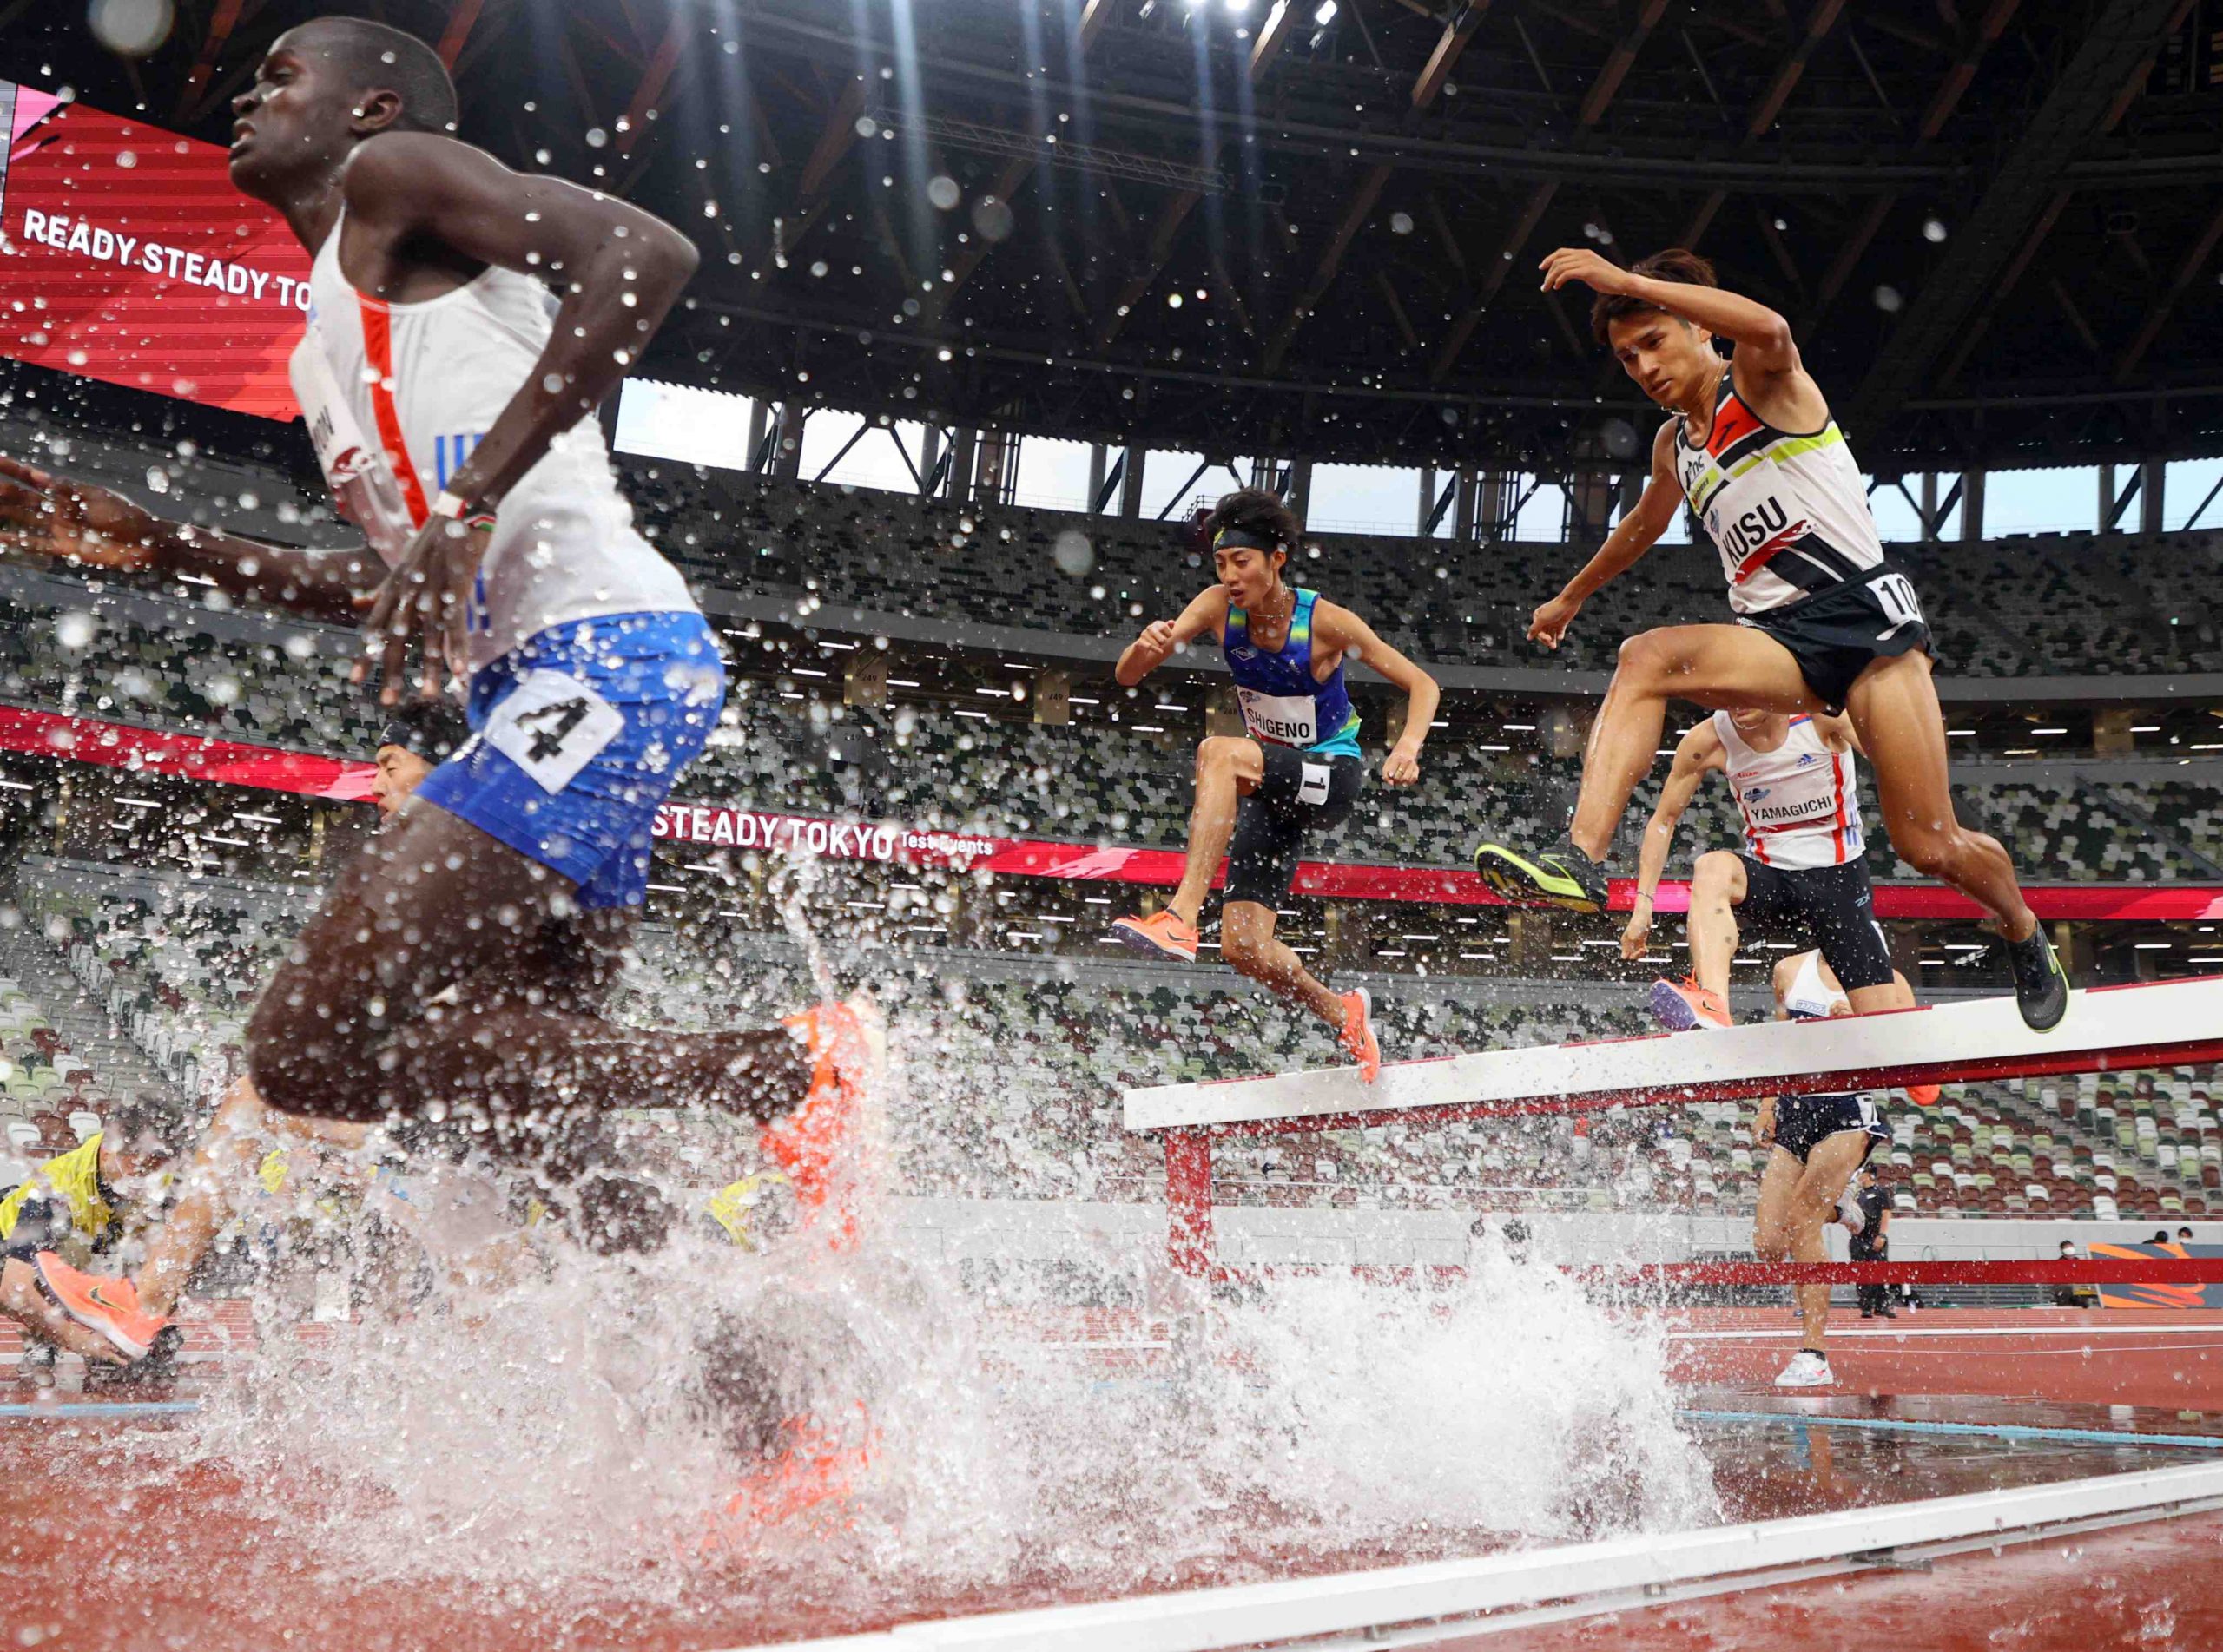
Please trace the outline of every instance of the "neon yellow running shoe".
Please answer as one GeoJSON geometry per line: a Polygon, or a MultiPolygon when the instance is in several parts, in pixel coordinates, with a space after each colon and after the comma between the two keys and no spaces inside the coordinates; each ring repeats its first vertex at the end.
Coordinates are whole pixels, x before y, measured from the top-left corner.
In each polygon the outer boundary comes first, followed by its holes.
{"type": "Polygon", "coordinates": [[[1493,891],[1514,906],[1552,906],[1588,915],[1604,912],[1607,903],[1607,882],[1605,868],[1575,850],[1526,856],[1500,844],[1486,843],[1475,850],[1474,861],[1477,872],[1493,891]]]}

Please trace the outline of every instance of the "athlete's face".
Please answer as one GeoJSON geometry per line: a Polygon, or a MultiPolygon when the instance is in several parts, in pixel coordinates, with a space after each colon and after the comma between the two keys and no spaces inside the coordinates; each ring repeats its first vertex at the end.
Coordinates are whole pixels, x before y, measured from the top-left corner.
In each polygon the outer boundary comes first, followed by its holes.
{"type": "Polygon", "coordinates": [[[377,752],[372,795],[381,817],[391,817],[431,772],[432,766],[420,756],[399,746],[388,745],[377,752]]]}
{"type": "Polygon", "coordinates": [[[1232,605],[1248,609],[1259,606],[1270,597],[1280,580],[1280,572],[1286,561],[1286,553],[1277,550],[1268,553],[1251,547],[1228,546],[1215,550],[1215,571],[1232,605]]]}
{"type": "MultiPolygon", "coordinates": [[[[362,96],[349,83],[352,77],[311,23],[280,36],[260,65],[254,83],[233,102],[235,118],[229,161],[230,179],[244,193],[273,204],[281,204],[300,181],[327,174],[337,167],[363,133],[362,96]]],[[[390,99],[392,93],[376,93],[373,98],[390,99]]]]}
{"type": "Polygon", "coordinates": [[[1788,719],[1778,714],[1749,708],[1742,708],[1731,711],[1732,722],[1742,735],[1749,737],[1757,734],[1765,735],[1787,729],[1788,719]]]}
{"type": "Polygon", "coordinates": [[[1675,406],[1712,388],[1720,361],[1712,348],[1710,332],[1659,311],[1639,311],[1608,323],[1608,341],[1623,368],[1655,404],[1675,406]]]}

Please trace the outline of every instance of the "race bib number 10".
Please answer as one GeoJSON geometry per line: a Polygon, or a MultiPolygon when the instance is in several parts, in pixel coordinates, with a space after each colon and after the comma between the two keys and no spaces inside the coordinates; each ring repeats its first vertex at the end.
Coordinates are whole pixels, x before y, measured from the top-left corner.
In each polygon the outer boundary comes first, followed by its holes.
{"type": "Polygon", "coordinates": [[[1877,577],[1870,584],[1892,631],[1911,623],[1922,623],[1923,616],[1918,599],[1910,582],[1902,574],[1888,573],[1877,577]]]}
{"type": "Polygon", "coordinates": [[[485,742],[516,762],[538,784],[551,794],[561,792],[624,728],[623,716],[587,685],[563,673],[544,669],[528,673],[493,713],[482,733],[485,742]]]}

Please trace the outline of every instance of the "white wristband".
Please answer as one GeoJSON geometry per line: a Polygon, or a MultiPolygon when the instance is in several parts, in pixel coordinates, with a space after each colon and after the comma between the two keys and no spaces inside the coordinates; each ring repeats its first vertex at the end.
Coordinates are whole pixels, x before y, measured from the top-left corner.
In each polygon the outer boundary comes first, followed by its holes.
{"type": "Polygon", "coordinates": [[[461,520],[466,514],[469,508],[467,503],[452,491],[442,490],[430,507],[431,515],[461,520]]]}

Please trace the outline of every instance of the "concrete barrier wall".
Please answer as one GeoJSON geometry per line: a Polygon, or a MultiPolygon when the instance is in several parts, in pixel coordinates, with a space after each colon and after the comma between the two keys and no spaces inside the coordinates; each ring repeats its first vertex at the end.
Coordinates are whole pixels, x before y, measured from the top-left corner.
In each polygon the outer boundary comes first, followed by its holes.
{"type": "MultiPolygon", "coordinates": [[[[1118,1272],[1158,1265],[1164,1254],[1166,1221],[1162,1208],[1147,1205],[900,1197],[890,1201],[889,1218],[914,1253],[945,1260],[1065,1261],[1118,1272]]],[[[1214,1210],[1220,1260],[1232,1266],[1463,1264],[1469,1254],[1468,1218],[1464,1213],[1233,1207],[1214,1210]]],[[[1649,1214],[1586,1214],[1526,1215],[1533,1255],[1554,1264],[1672,1261],[1749,1254],[1751,1223],[1745,1218],[1649,1214]]],[[[1897,1218],[1892,1224],[1892,1254],[1898,1260],[2016,1260],[2053,1256],[2061,1241],[2128,1243],[2150,1239],[2156,1224],[2046,1219],[1956,1220],[1897,1218]]],[[[2223,1244],[2223,1222],[2191,1222],[2197,1244],[2223,1244]]],[[[1831,1256],[1845,1258],[1846,1231],[1830,1228],[1831,1256]]]]}

